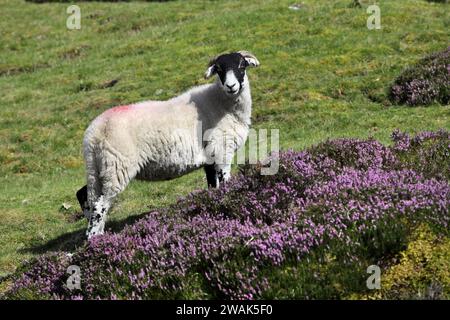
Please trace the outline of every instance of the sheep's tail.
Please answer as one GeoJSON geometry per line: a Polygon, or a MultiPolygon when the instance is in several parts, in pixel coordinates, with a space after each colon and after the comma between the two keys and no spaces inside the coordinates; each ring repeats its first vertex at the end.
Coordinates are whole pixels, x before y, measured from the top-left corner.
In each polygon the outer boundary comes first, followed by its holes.
{"type": "Polygon", "coordinates": [[[101,115],[94,119],[86,130],[83,141],[83,153],[85,162],[86,174],[87,196],[87,200],[88,210],[93,210],[95,204],[101,195],[102,194],[101,167],[101,160],[99,156],[101,152],[101,145],[102,143],[101,138],[105,130],[105,122],[101,115]]]}

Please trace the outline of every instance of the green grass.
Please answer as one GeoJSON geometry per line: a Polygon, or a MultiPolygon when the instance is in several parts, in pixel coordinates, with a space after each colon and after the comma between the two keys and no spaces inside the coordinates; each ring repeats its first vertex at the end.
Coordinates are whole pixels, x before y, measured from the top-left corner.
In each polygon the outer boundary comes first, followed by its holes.
{"type": "MultiPolygon", "coordinates": [[[[363,8],[349,8],[350,1],[305,0],[299,11],[288,10],[291,1],[189,1],[112,3],[80,2],[82,17],[82,30],[66,30],[66,3],[37,4],[18,0],[4,1],[0,3],[1,13],[0,84],[0,277],[9,274],[25,259],[49,250],[70,249],[79,244],[86,223],[82,220],[74,221],[71,217],[78,209],[75,193],[84,183],[84,170],[81,152],[81,142],[85,128],[94,117],[111,106],[151,99],[166,99],[204,81],[202,76],[209,58],[220,52],[244,49],[251,51],[259,58],[262,67],[249,71],[254,103],[254,126],[260,128],[280,128],[280,147],[300,149],[327,138],[372,136],[387,143],[391,132],[396,128],[412,132],[450,127],[450,107],[437,105],[414,108],[389,105],[385,89],[403,69],[428,54],[448,47],[450,19],[447,5],[423,1],[380,1],[382,30],[367,30],[366,25],[368,1],[362,1],[363,8]],[[116,85],[107,88],[107,82],[119,79],[116,85]],[[63,202],[72,206],[67,210],[61,208],[63,202]]],[[[201,170],[172,181],[151,183],[133,182],[119,198],[107,226],[117,229],[149,209],[173,203],[178,197],[206,185],[201,170]]]]}

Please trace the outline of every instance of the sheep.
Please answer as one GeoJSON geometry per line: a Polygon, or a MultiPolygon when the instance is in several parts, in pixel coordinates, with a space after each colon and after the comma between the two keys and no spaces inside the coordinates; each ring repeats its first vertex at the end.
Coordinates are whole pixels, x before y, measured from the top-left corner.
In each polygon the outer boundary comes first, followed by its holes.
{"type": "Polygon", "coordinates": [[[83,151],[86,169],[87,184],[75,194],[88,221],[86,235],[89,239],[96,235],[103,234],[107,214],[113,200],[134,178],[149,181],[173,179],[199,168],[204,167],[208,187],[215,188],[229,179],[232,159],[236,150],[245,144],[251,122],[251,109],[252,103],[249,82],[246,72],[246,67],[257,67],[260,63],[254,55],[246,50],[219,55],[209,61],[205,75],[206,80],[216,74],[218,79],[213,83],[197,86],[178,96],[165,101],[146,101],[135,104],[115,107],[107,110],[91,122],[85,133],[83,141],[83,151]]]}

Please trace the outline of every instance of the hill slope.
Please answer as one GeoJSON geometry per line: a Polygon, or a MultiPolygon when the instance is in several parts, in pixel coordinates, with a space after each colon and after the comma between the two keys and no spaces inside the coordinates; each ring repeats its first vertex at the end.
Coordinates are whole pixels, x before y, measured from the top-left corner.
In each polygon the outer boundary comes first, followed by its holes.
{"type": "MultiPolygon", "coordinates": [[[[348,1],[306,0],[299,10],[290,10],[291,1],[188,1],[111,3],[81,2],[82,27],[79,31],[66,29],[66,3],[49,3],[37,4],[19,0],[1,1],[0,92],[0,221],[0,276],[9,274],[25,259],[50,250],[72,250],[81,245],[85,221],[77,220],[79,212],[74,194],[84,183],[84,171],[81,154],[81,141],[84,130],[92,119],[108,107],[149,99],[166,99],[204,81],[202,76],[207,60],[218,52],[242,49],[253,51],[262,63],[261,68],[250,72],[254,102],[254,126],[262,128],[280,128],[281,147],[298,150],[328,138],[373,136],[383,142],[388,142],[390,134],[396,127],[406,131],[432,130],[450,127],[450,110],[448,106],[433,105],[427,108],[388,107],[386,88],[402,70],[430,53],[447,48],[450,28],[446,5],[424,1],[380,1],[382,30],[366,29],[366,2],[362,8],[351,8],[348,1]]],[[[180,196],[206,185],[201,171],[176,180],[149,184],[134,182],[122,196],[113,211],[107,228],[118,230],[150,207],[157,208],[171,204],[180,196]]]]}

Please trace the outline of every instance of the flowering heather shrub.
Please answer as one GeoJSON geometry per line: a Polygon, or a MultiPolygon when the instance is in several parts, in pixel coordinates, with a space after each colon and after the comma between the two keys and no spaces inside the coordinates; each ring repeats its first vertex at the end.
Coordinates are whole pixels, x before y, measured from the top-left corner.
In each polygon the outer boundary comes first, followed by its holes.
{"type": "Polygon", "coordinates": [[[392,149],[402,166],[416,170],[426,177],[450,180],[450,167],[449,163],[450,155],[450,131],[440,130],[436,132],[422,132],[414,137],[412,137],[397,130],[392,133],[392,139],[394,142],[392,149]]]}
{"type": "Polygon", "coordinates": [[[405,104],[413,106],[420,105],[427,105],[436,101],[445,105],[449,103],[450,99],[450,46],[446,50],[431,55],[423,59],[415,66],[404,71],[393,83],[389,90],[389,98],[393,103],[400,104],[405,104]]]}
{"type": "MultiPolygon", "coordinates": [[[[383,255],[403,249],[408,234],[416,225],[425,223],[436,230],[448,235],[450,219],[449,213],[450,187],[448,177],[450,141],[449,131],[422,133],[412,138],[398,131],[393,134],[395,144],[388,148],[373,140],[341,139],[324,142],[303,152],[288,151],[280,153],[280,171],[274,176],[261,176],[257,167],[247,166],[226,185],[218,189],[193,192],[169,208],[154,212],[118,233],[109,233],[94,238],[70,257],[61,253],[44,256],[24,266],[17,274],[12,288],[6,298],[36,297],[62,299],[226,298],[233,299],[275,298],[284,296],[279,287],[300,287],[296,298],[324,297],[313,291],[305,291],[315,273],[294,269],[308,261],[314,261],[319,267],[334,264],[324,262],[328,256],[335,256],[334,270],[343,269],[341,273],[351,277],[356,274],[350,266],[365,265],[366,261],[374,262],[383,255]],[[78,265],[81,270],[81,290],[69,290],[66,286],[68,265],[78,265]],[[281,274],[295,277],[280,285],[281,274]]],[[[365,290],[365,283],[356,276],[353,280],[359,290],[365,290]]],[[[335,297],[331,289],[328,297],[335,297]]]]}
{"type": "Polygon", "coordinates": [[[397,160],[392,151],[387,147],[375,140],[370,140],[364,141],[356,139],[338,139],[331,141],[327,141],[312,148],[308,151],[321,159],[331,158],[338,163],[335,169],[351,166],[360,169],[366,170],[372,167],[387,169],[394,167],[397,162],[397,160]]]}

